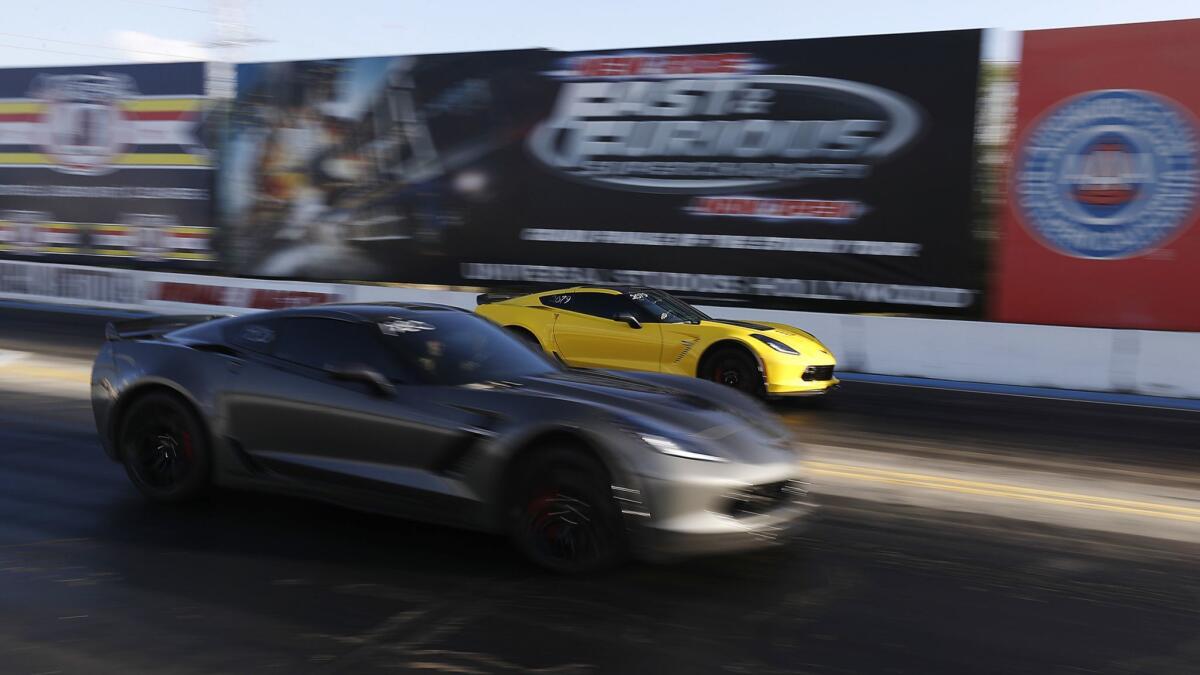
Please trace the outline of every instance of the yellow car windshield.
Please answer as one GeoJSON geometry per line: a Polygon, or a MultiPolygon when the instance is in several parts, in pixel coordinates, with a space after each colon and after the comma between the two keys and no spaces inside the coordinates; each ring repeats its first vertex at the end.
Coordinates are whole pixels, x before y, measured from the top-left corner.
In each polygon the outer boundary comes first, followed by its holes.
{"type": "Polygon", "coordinates": [[[655,321],[662,323],[698,323],[703,320],[709,320],[708,316],[686,303],[664,292],[655,290],[632,291],[628,295],[641,310],[655,321]]]}

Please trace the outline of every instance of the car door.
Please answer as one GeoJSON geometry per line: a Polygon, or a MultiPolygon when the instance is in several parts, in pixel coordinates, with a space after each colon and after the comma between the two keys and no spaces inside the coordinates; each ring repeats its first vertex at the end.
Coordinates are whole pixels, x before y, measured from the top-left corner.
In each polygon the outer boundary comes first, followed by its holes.
{"type": "Polygon", "coordinates": [[[248,349],[244,365],[233,377],[224,403],[229,432],[253,463],[270,473],[332,497],[353,501],[370,500],[374,509],[407,510],[432,506],[429,496],[454,497],[455,487],[436,474],[436,467],[470,432],[474,421],[468,411],[438,405],[421,384],[406,380],[403,370],[372,330],[374,324],[323,317],[296,317],[249,323],[240,328],[242,345],[257,344],[261,346],[248,349]],[[368,382],[335,376],[326,367],[335,364],[368,366],[394,384],[394,391],[386,393],[368,382]]]}
{"type": "Polygon", "coordinates": [[[557,315],[553,327],[554,342],[560,354],[569,366],[582,367],[659,371],[662,343],[660,324],[643,322],[640,327],[634,327],[622,320],[613,319],[620,313],[629,313],[639,317],[640,311],[628,297],[622,294],[583,291],[569,294],[569,299],[555,303],[555,296],[550,296],[550,302],[557,315]]]}

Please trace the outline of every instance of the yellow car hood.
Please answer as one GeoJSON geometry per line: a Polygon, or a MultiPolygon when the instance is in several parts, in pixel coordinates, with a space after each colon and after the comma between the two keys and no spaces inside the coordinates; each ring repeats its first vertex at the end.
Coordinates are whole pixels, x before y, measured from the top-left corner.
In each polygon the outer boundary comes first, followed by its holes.
{"type": "Polygon", "coordinates": [[[716,327],[720,326],[731,333],[738,333],[745,337],[755,333],[766,335],[786,344],[803,353],[812,354],[814,349],[828,355],[832,354],[815,336],[801,329],[786,324],[762,321],[753,321],[714,319],[701,322],[716,327]],[[743,329],[738,332],[737,328],[743,329]]]}

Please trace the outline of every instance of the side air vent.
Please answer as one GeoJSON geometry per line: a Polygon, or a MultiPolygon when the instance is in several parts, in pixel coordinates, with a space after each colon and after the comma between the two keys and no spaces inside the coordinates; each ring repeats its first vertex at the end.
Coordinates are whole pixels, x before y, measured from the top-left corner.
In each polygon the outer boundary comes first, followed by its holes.
{"type": "Polygon", "coordinates": [[[698,341],[697,339],[681,339],[682,348],[679,354],[675,358],[673,362],[678,363],[684,359],[690,352],[698,341]]]}

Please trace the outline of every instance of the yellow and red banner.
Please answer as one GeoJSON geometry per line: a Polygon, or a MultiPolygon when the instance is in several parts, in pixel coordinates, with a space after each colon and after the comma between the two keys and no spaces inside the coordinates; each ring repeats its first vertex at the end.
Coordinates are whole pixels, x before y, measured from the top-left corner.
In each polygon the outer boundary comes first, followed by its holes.
{"type": "Polygon", "coordinates": [[[0,252],[20,257],[50,254],[58,255],[93,256],[151,261],[216,261],[211,245],[213,228],[177,225],[148,218],[144,215],[131,214],[131,224],[103,223],[42,222],[23,220],[0,220],[0,252]]]}
{"type": "Polygon", "coordinates": [[[213,163],[207,143],[204,63],[181,63],[0,70],[0,256],[51,261],[167,267],[213,267],[216,260],[211,248],[213,163]]]}

